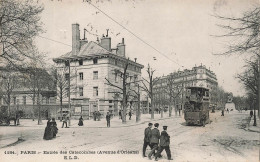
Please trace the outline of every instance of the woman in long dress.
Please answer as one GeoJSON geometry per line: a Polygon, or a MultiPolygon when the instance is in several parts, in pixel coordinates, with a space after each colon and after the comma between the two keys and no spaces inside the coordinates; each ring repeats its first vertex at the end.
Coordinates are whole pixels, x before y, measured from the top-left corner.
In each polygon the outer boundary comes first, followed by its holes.
{"type": "Polygon", "coordinates": [[[79,119],[79,123],[78,124],[79,126],[83,126],[83,120],[82,115],[79,119]]]}
{"type": "Polygon", "coordinates": [[[50,122],[51,124],[51,129],[53,133],[53,138],[55,138],[57,133],[58,133],[57,122],[56,124],[55,118],[52,118],[52,121],[50,122]]]}
{"type": "Polygon", "coordinates": [[[52,139],[53,137],[53,132],[51,126],[51,121],[52,120],[48,119],[46,128],[45,129],[44,135],[43,139],[48,140],[52,139]]]}

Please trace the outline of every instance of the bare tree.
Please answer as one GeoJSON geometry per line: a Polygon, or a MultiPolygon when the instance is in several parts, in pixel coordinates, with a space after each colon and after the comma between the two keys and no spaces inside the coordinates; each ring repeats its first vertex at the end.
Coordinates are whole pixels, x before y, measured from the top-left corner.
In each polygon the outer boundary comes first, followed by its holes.
{"type": "MultiPolygon", "coordinates": [[[[223,22],[227,24],[228,25],[217,25],[219,26],[225,30],[226,30],[226,34],[220,35],[220,37],[230,38],[237,41],[230,41],[228,42],[233,42],[235,43],[231,43],[227,46],[227,50],[224,52],[220,54],[223,55],[229,55],[239,53],[239,54],[250,53],[254,54],[258,59],[258,80],[260,80],[260,73],[259,75],[260,69],[260,32],[259,28],[260,24],[260,7],[258,6],[257,6],[252,9],[248,11],[243,13],[244,14],[240,17],[229,17],[217,15],[215,15],[215,17],[226,22],[223,22]]],[[[260,89],[258,89],[258,95],[257,93],[258,99],[258,115],[260,118],[260,103],[259,105],[260,97],[260,89]]],[[[260,87],[260,82],[258,82],[258,87],[260,87]]]]}
{"type": "Polygon", "coordinates": [[[254,59],[246,61],[245,71],[240,74],[237,75],[237,78],[243,83],[245,87],[248,92],[248,93],[256,95],[255,96],[255,98],[258,94],[259,89],[259,85],[258,83],[260,82],[259,77],[259,71],[257,59],[252,58],[254,59]]]}
{"type": "Polygon", "coordinates": [[[43,31],[42,28],[42,24],[40,21],[40,14],[43,10],[43,7],[37,4],[31,0],[22,1],[18,0],[0,0],[0,47],[1,45],[0,59],[12,65],[17,68],[23,65],[23,61],[31,58],[31,52],[35,50],[34,46],[34,42],[33,40],[39,33],[43,31]]]}
{"type": "Polygon", "coordinates": [[[27,67],[27,72],[25,75],[26,81],[25,79],[24,86],[28,88],[32,93],[30,96],[32,98],[33,102],[33,116],[34,114],[34,110],[35,104],[37,105],[38,109],[38,123],[39,125],[42,124],[42,119],[41,114],[42,112],[41,107],[41,103],[44,90],[45,91],[47,91],[55,88],[55,81],[51,75],[49,73],[46,67],[46,64],[44,60],[45,56],[42,54],[35,53],[33,54],[32,55],[33,58],[30,63],[29,61],[27,67]]]}
{"type": "MultiPolygon", "coordinates": [[[[176,98],[180,96],[179,95],[183,92],[183,85],[184,84],[175,82],[174,76],[170,74],[167,78],[166,86],[164,86],[164,91],[169,97],[169,117],[171,117],[172,113],[172,105],[174,105],[176,104],[176,98]]],[[[175,114],[176,114],[177,110],[175,105],[175,114]]]]}
{"type": "Polygon", "coordinates": [[[11,97],[13,93],[13,90],[19,86],[17,73],[13,73],[9,71],[7,73],[7,71],[5,72],[1,72],[0,84],[1,86],[1,95],[3,99],[7,105],[8,109],[8,116],[12,115],[11,114],[10,106],[11,104],[11,97]]]}
{"type": "Polygon", "coordinates": [[[122,81],[122,85],[119,85],[121,86],[115,84],[107,78],[105,78],[107,82],[106,84],[108,84],[108,85],[113,87],[117,89],[120,92],[117,94],[122,94],[122,106],[123,110],[122,115],[122,123],[126,123],[126,117],[127,101],[127,87],[131,85],[128,82],[127,84],[127,79],[129,76],[127,72],[128,67],[129,63],[129,57],[126,62],[123,65],[123,71],[117,69],[114,71],[116,75],[120,77],[122,81]]]}
{"type": "MultiPolygon", "coordinates": [[[[151,119],[154,119],[154,96],[153,98],[154,93],[153,92],[154,86],[156,83],[157,81],[158,83],[159,78],[153,78],[154,76],[153,77],[155,70],[153,70],[151,69],[149,64],[148,63],[148,67],[146,71],[147,71],[149,79],[148,80],[144,78],[143,79],[142,84],[143,82],[143,86],[141,86],[141,89],[147,93],[151,101],[151,119]]],[[[149,107],[148,108],[149,110],[149,107]]]]}

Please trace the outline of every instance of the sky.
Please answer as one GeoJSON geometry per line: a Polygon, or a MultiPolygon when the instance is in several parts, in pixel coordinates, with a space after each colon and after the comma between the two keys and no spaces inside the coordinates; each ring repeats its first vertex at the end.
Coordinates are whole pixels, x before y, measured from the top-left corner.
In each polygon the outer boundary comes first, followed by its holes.
{"type": "Polygon", "coordinates": [[[45,9],[41,15],[41,19],[44,24],[44,32],[36,39],[37,45],[40,51],[46,54],[51,62],[52,58],[58,57],[71,50],[71,43],[72,39],[71,30],[71,24],[76,23],[80,24],[81,40],[83,37],[83,29],[85,28],[89,31],[85,34],[89,41],[96,41],[97,37],[101,37],[109,28],[109,35],[112,40],[112,48],[124,38],[126,46],[126,56],[132,59],[137,58],[137,62],[145,66],[141,73],[146,77],[146,70],[148,63],[155,70],[155,76],[159,76],[166,75],[172,72],[185,69],[190,69],[196,65],[204,65],[215,73],[217,77],[219,86],[223,87],[225,91],[231,92],[236,96],[245,94],[242,84],[235,78],[236,74],[243,72],[244,60],[250,54],[227,56],[220,56],[215,54],[225,50],[226,44],[231,40],[215,37],[215,35],[219,35],[225,31],[216,25],[223,23],[212,15],[217,14],[225,16],[241,16],[242,13],[260,3],[259,0],[165,0],[142,0],[138,1],[132,0],[92,0],[90,4],[81,0],[38,0],[38,3],[43,4],[45,9]]]}

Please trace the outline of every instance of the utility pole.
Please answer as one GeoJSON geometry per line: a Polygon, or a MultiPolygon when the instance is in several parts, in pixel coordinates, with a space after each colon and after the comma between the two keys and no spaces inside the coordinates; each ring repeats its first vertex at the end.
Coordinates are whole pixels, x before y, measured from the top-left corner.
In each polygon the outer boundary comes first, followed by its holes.
{"type": "Polygon", "coordinates": [[[69,126],[71,126],[71,103],[70,90],[70,82],[71,76],[70,72],[71,74],[70,65],[70,59],[69,62],[69,73],[68,86],[69,91],[68,94],[69,92],[68,98],[68,102],[69,106],[68,104],[69,110],[69,126]]]}
{"type": "Polygon", "coordinates": [[[138,88],[137,95],[137,101],[138,99],[137,105],[137,109],[136,118],[136,122],[139,122],[141,118],[140,105],[140,89],[139,84],[137,84],[138,88]]]}

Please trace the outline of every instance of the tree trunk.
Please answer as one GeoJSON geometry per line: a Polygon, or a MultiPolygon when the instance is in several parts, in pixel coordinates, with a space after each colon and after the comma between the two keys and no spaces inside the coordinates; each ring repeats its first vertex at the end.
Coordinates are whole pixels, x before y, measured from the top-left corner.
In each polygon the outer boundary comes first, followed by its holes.
{"type": "Polygon", "coordinates": [[[126,100],[126,92],[125,79],[123,81],[123,103],[122,101],[123,106],[122,121],[123,124],[127,123],[126,122],[126,103],[127,105],[126,100]]]}
{"type": "Polygon", "coordinates": [[[11,99],[10,98],[10,94],[8,94],[7,102],[8,106],[8,116],[12,115],[11,114],[10,105],[11,99]]]}
{"type": "Polygon", "coordinates": [[[163,107],[162,105],[160,108],[161,116],[162,119],[163,117],[163,112],[164,114],[163,107]]]}
{"type": "Polygon", "coordinates": [[[258,58],[258,116],[260,119],[260,55],[258,58]]]}
{"type": "Polygon", "coordinates": [[[63,114],[62,111],[62,94],[63,92],[61,90],[60,97],[60,121],[62,121],[63,114]]]}
{"type": "Polygon", "coordinates": [[[151,119],[154,119],[154,108],[153,97],[151,97],[151,119]]]}
{"type": "MultiPolygon", "coordinates": [[[[117,98],[115,102],[114,100],[114,112],[115,116],[118,116],[118,103],[117,98]]],[[[122,115],[122,114],[121,113],[121,115],[122,115]]]]}
{"type": "Polygon", "coordinates": [[[38,112],[38,125],[42,125],[41,111],[40,97],[40,93],[39,95],[40,92],[37,93],[37,98],[38,112]]]}
{"type": "Polygon", "coordinates": [[[35,90],[33,93],[33,105],[32,118],[34,122],[35,119],[35,90]]]}
{"type": "Polygon", "coordinates": [[[138,94],[138,100],[137,105],[136,118],[136,122],[139,122],[140,121],[140,117],[141,113],[140,112],[140,94],[138,94]]]}

